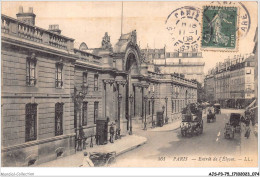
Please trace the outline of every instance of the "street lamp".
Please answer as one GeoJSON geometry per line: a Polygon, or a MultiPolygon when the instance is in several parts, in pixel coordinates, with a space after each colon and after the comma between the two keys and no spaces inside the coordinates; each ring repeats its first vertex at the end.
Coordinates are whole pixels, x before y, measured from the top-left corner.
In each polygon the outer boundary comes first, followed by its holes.
{"type": "MultiPolygon", "coordinates": [[[[162,107],[163,112],[163,116],[164,114],[165,108],[164,104],[162,107]]],[[[164,123],[164,116],[163,117],[163,123],[164,123]]],[[[162,125],[163,125],[163,124],[162,124],[162,125]]]]}
{"type": "Polygon", "coordinates": [[[166,107],[166,114],[165,123],[168,123],[167,111],[167,107],[168,97],[166,95],[165,99],[166,107]]]}
{"type": "Polygon", "coordinates": [[[121,106],[122,96],[120,93],[118,96],[118,130],[117,135],[119,139],[120,137],[120,110],[121,106]]]}
{"type": "Polygon", "coordinates": [[[147,96],[144,96],[145,106],[145,119],[144,126],[144,130],[147,130],[147,126],[145,125],[147,125],[146,118],[146,107],[147,103],[146,105],[148,98],[147,96]]]}
{"type": "MultiPolygon", "coordinates": [[[[82,87],[82,92],[78,92],[77,94],[77,90],[78,89],[74,88],[74,93],[72,97],[73,99],[74,100],[76,113],[78,113],[79,117],[79,122],[77,125],[77,117],[76,115],[75,125],[76,123],[75,128],[76,137],[75,139],[76,143],[75,144],[76,148],[74,148],[78,151],[81,151],[82,149],[82,140],[85,139],[84,130],[83,132],[82,123],[82,112],[81,114],[82,104],[84,99],[87,93],[87,87],[83,86],[82,87]]],[[[85,140],[83,143],[83,149],[85,149],[85,140]]]]}
{"type": "Polygon", "coordinates": [[[131,103],[130,108],[131,109],[130,114],[130,130],[129,135],[132,135],[132,110],[133,100],[133,96],[132,93],[129,97],[130,103],[131,103]]]}
{"type": "Polygon", "coordinates": [[[154,97],[153,96],[151,97],[152,103],[152,129],[154,126],[154,122],[153,118],[154,112],[154,97]]]}

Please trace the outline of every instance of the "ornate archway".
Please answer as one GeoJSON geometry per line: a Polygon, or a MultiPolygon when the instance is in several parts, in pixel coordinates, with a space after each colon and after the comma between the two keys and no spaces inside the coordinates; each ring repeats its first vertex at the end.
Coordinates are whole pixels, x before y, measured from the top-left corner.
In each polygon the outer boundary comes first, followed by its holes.
{"type": "MultiPolygon", "coordinates": [[[[128,121],[127,128],[129,130],[129,119],[131,115],[130,114],[134,112],[136,106],[135,101],[135,96],[140,99],[140,96],[136,96],[136,93],[140,95],[142,88],[137,86],[138,81],[138,77],[140,74],[140,63],[141,65],[140,59],[141,53],[140,55],[140,50],[136,42],[137,38],[136,32],[135,30],[129,33],[121,35],[119,40],[115,46],[113,50],[113,52],[119,54],[119,55],[123,54],[122,62],[122,66],[123,70],[127,73],[127,83],[125,88],[126,90],[125,114],[125,115],[128,121]],[[129,98],[132,94],[132,105],[130,102],[129,98]],[[136,92],[139,88],[139,93],[138,91],[136,92]],[[133,82],[131,81],[135,81],[135,83],[133,82]]],[[[137,105],[139,109],[137,109],[140,113],[140,105],[137,105]]],[[[140,102],[136,100],[136,103],[140,102]]],[[[131,133],[131,129],[130,127],[130,131],[131,133]]]]}
{"type": "MultiPolygon", "coordinates": [[[[135,86],[134,85],[133,80],[133,76],[138,75],[140,74],[139,59],[139,54],[138,56],[136,49],[135,51],[132,47],[128,49],[125,55],[125,71],[129,74],[127,75],[126,94],[126,109],[125,107],[126,112],[126,116],[128,119],[128,125],[127,129],[129,130],[129,125],[130,127],[130,132],[132,127],[132,122],[129,122],[129,120],[133,118],[135,116],[136,104],[136,93],[137,91],[135,86]],[[133,96],[132,100],[133,101],[129,100],[129,97],[133,96]]],[[[143,98],[143,95],[142,96],[143,98]]]]}

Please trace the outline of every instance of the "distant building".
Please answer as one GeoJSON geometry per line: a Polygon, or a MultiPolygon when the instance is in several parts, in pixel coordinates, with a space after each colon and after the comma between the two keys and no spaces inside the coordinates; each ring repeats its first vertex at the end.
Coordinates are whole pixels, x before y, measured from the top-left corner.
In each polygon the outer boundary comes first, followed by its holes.
{"type": "Polygon", "coordinates": [[[1,49],[2,100],[1,104],[2,110],[2,133],[1,144],[2,166],[33,166],[73,154],[85,148],[89,148],[90,142],[94,143],[94,148],[99,142],[108,140],[108,129],[111,122],[116,123],[116,131],[120,130],[121,135],[126,135],[131,132],[132,128],[131,120],[135,120],[139,124],[144,124],[144,117],[147,117],[147,127],[151,126],[152,120],[156,122],[156,111],[162,111],[163,105],[165,108],[165,115],[172,121],[181,118],[181,110],[189,103],[197,102],[197,83],[176,74],[162,74],[157,67],[147,61],[147,58],[143,57],[137,44],[137,36],[136,31],[121,35],[114,48],[110,42],[110,37],[106,32],[102,40],[100,48],[91,49],[83,41],[77,48],[73,39],[62,35],[58,25],[50,25],[48,30],[35,26],[35,15],[31,7],[28,13],[20,9],[16,19],[1,14],[1,49]]]}
{"type": "Polygon", "coordinates": [[[204,88],[205,90],[206,100],[211,103],[215,101],[215,79],[214,75],[207,75],[204,80],[204,88]]]}
{"type": "Polygon", "coordinates": [[[258,28],[257,26],[254,39],[255,45],[253,50],[254,56],[255,67],[254,68],[254,82],[255,98],[257,99],[255,99],[254,110],[255,119],[258,123],[258,28]]]}
{"type": "Polygon", "coordinates": [[[160,68],[161,73],[168,74],[177,73],[182,74],[188,79],[196,79],[198,82],[203,83],[204,81],[204,70],[205,62],[202,61],[202,53],[197,51],[185,51],[167,52],[165,47],[162,49],[149,49],[149,48],[140,50],[142,53],[146,58],[148,62],[152,63],[160,68]]]}
{"type": "Polygon", "coordinates": [[[254,88],[254,70],[255,65],[254,56],[250,55],[248,56],[236,56],[232,59],[227,59],[223,62],[217,63],[216,67],[210,70],[204,81],[206,94],[208,96],[213,93],[212,90],[212,86],[215,85],[214,100],[215,102],[219,102],[223,107],[229,107],[244,108],[252,102],[255,97],[254,88]],[[212,81],[214,77],[214,85],[212,81]]]}

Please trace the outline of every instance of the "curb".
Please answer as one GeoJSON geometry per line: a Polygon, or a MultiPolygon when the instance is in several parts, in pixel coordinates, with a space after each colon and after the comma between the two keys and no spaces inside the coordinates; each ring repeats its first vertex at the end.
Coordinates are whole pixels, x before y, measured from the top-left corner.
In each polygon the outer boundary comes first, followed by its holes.
{"type": "Polygon", "coordinates": [[[131,147],[120,152],[116,153],[116,157],[127,152],[132,150],[138,148],[138,147],[143,145],[146,144],[147,140],[147,137],[145,141],[141,143],[131,147]]]}

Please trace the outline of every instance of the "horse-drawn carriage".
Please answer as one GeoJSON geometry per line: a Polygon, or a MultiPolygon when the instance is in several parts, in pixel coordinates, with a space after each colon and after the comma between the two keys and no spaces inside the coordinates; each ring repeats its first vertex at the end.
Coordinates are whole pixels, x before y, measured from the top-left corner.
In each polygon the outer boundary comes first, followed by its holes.
{"type": "Polygon", "coordinates": [[[92,161],[95,167],[108,166],[113,163],[115,162],[116,156],[116,152],[104,153],[96,152],[92,152],[89,157],[92,161]]]}
{"type": "Polygon", "coordinates": [[[186,108],[183,109],[182,114],[182,121],[180,126],[181,128],[181,132],[182,136],[189,136],[198,135],[203,133],[203,127],[202,112],[197,106],[196,104],[192,103],[193,104],[189,104],[186,108]]]}
{"type": "Polygon", "coordinates": [[[215,114],[221,114],[221,108],[219,103],[217,103],[213,105],[215,114]]]}
{"type": "Polygon", "coordinates": [[[93,166],[94,165],[94,167],[103,167],[107,167],[116,162],[116,152],[114,151],[112,152],[107,153],[103,152],[90,152],[89,158],[85,159],[83,159],[83,164],[82,164],[78,167],[93,167],[93,166]],[[91,161],[93,164],[93,165],[91,165],[92,164],[88,161],[91,161]],[[87,166],[85,165],[86,163],[87,165],[87,166]]]}
{"type": "Polygon", "coordinates": [[[210,109],[209,108],[207,115],[207,123],[214,122],[216,122],[216,117],[215,112],[210,109]]]}
{"type": "Polygon", "coordinates": [[[240,133],[241,131],[241,116],[242,118],[241,114],[237,113],[232,113],[231,112],[230,117],[228,124],[227,122],[225,126],[224,137],[227,138],[234,138],[235,133],[240,133]]]}

